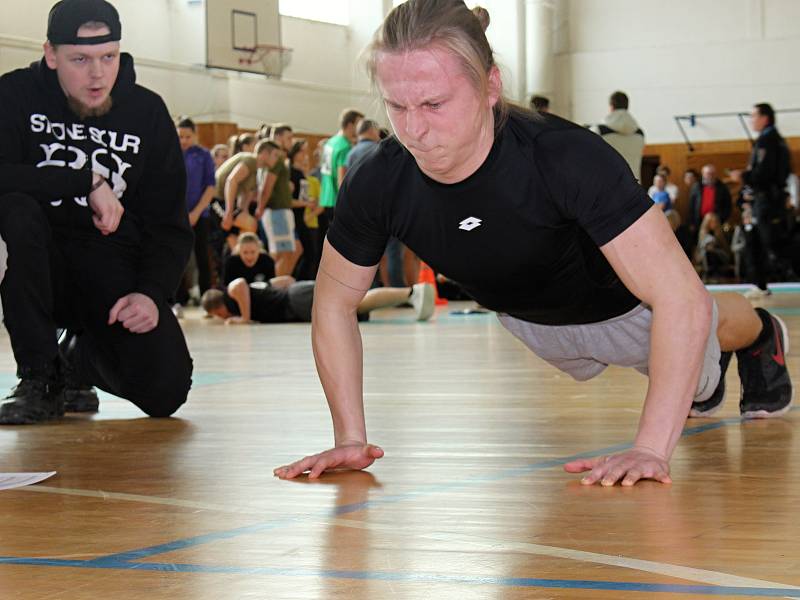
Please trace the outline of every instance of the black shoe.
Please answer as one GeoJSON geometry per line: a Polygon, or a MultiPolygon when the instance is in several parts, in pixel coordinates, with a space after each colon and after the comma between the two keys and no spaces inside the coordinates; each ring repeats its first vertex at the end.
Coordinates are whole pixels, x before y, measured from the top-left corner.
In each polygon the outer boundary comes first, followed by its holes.
{"type": "Polygon", "coordinates": [[[738,368],[741,381],[740,412],[746,418],[766,418],[779,416],[789,411],[793,398],[793,388],[786,365],[785,355],[788,351],[788,333],[785,325],[779,318],[772,315],[762,308],[755,309],[762,321],[764,329],[756,342],[749,348],[737,351],[738,368]]]}
{"type": "Polygon", "coordinates": [[[713,416],[720,409],[724,403],[725,397],[725,375],[731,359],[732,352],[722,352],[720,359],[720,368],[721,370],[719,382],[711,397],[704,401],[698,402],[694,402],[690,410],[689,417],[700,418],[705,418],[713,416]]]}
{"type": "Polygon", "coordinates": [[[65,412],[74,413],[95,413],[99,411],[99,398],[94,388],[90,386],[84,386],[70,387],[68,382],[62,392],[63,403],[65,412]]]}
{"type": "Polygon", "coordinates": [[[19,383],[6,398],[8,401],[0,406],[0,424],[33,424],[60,418],[64,413],[60,393],[53,389],[52,379],[45,377],[23,377],[19,383]]]}
{"type": "Polygon", "coordinates": [[[63,379],[63,388],[61,392],[61,402],[63,403],[65,412],[86,413],[99,411],[99,399],[93,387],[85,384],[80,381],[72,365],[71,359],[74,352],[78,334],[69,330],[64,330],[59,337],[59,348],[60,368],[63,379]]]}

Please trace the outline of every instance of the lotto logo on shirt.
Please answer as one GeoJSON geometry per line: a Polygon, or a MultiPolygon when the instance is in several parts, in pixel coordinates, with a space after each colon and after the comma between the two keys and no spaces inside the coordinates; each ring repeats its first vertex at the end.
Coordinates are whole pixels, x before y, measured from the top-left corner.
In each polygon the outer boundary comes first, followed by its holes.
{"type": "Polygon", "coordinates": [[[459,229],[466,231],[471,231],[481,226],[482,220],[478,218],[471,216],[461,221],[459,225],[459,229]]]}
{"type": "MultiPolygon", "coordinates": [[[[50,121],[47,116],[40,114],[32,114],[30,118],[31,132],[37,134],[50,134],[55,141],[39,144],[43,154],[41,161],[36,164],[37,168],[50,167],[70,168],[77,170],[83,169],[91,160],[91,170],[109,181],[115,195],[121,200],[127,188],[127,183],[123,176],[132,165],[124,160],[119,154],[126,153],[136,155],[140,152],[141,140],[138,136],[110,131],[75,123],[69,125],[50,121]]],[[[72,199],[79,205],[88,206],[86,196],[72,199]]],[[[51,206],[59,206],[63,202],[59,199],[51,202],[51,206]]]]}

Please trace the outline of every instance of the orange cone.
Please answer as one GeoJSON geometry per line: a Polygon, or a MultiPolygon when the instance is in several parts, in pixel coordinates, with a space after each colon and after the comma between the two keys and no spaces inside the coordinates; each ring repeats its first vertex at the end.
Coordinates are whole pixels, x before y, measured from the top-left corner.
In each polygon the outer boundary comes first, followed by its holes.
{"type": "Polygon", "coordinates": [[[440,298],[438,294],[438,287],[435,279],[435,275],[433,271],[424,261],[420,261],[420,267],[418,283],[427,283],[432,285],[435,293],[435,305],[439,306],[448,304],[448,300],[444,298],[440,298]]]}

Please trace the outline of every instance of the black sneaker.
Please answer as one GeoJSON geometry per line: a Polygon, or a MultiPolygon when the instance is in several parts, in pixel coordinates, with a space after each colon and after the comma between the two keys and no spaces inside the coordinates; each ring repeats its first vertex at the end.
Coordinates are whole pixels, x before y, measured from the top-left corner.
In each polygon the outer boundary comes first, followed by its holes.
{"type": "Polygon", "coordinates": [[[0,424],[33,424],[60,418],[64,413],[60,394],[54,391],[52,382],[49,378],[23,377],[19,383],[5,399],[9,400],[0,406],[0,424]]]}
{"type": "Polygon", "coordinates": [[[721,408],[724,403],[725,397],[725,376],[732,356],[732,352],[721,352],[720,365],[721,372],[719,382],[711,397],[704,401],[698,402],[694,402],[690,410],[689,417],[700,418],[705,418],[713,416],[721,408]]]}
{"type": "Polygon", "coordinates": [[[785,355],[788,351],[788,332],[782,320],[761,308],[756,309],[764,328],[758,340],[749,348],[737,351],[738,368],[741,381],[740,412],[746,418],[768,418],[783,415],[790,409],[793,398],[793,388],[786,365],[785,355]]]}
{"type": "Polygon", "coordinates": [[[74,332],[69,330],[64,330],[59,337],[59,348],[60,368],[63,379],[62,401],[65,412],[76,413],[95,413],[99,411],[99,398],[94,388],[81,382],[72,366],[71,359],[78,335],[74,332]]]}
{"type": "Polygon", "coordinates": [[[76,385],[72,387],[68,381],[62,392],[64,408],[65,412],[74,413],[95,413],[99,411],[99,398],[94,388],[90,386],[76,385]]]}

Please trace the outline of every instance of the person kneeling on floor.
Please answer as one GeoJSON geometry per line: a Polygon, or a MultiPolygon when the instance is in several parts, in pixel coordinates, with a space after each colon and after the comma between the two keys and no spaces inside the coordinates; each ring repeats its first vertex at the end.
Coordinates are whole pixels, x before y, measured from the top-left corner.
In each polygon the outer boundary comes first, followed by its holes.
{"type": "Polygon", "coordinates": [[[61,0],[50,11],[43,58],[29,67],[5,74],[0,80],[0,233],[8,248],[8,269],[0,287],[7,327],[20,381],[0,409],[0,424],[28,424],[61,418],[65,412],[97,411],[99,402],[92,385],[132,402],[151,417],[167,417],[185,402],[191,385],[192,362],[185,339],[169,304],[187,264],[193,242],[185,201],[186,171],[175,128],[162,98],[137,83],[132,56],[120,52],[121,26],[116,8],[104,0],[61,0]],[[66,328],[57,344],[56,328],[66,328]]]}

